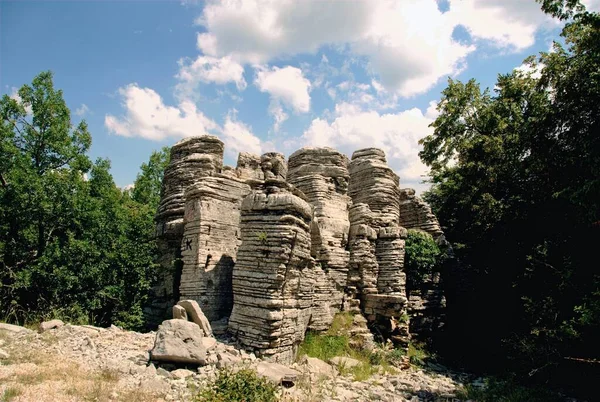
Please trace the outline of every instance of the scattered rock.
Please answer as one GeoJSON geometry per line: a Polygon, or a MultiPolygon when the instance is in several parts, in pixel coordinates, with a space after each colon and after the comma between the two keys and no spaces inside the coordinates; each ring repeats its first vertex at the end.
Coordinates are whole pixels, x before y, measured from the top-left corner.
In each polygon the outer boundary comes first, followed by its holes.
{"type": "Polygon", "coordinates": [[[185,369],[179,369],[172,371],[170,374],[171,377],[177,379],[184,379],[193,375],[194,374],[192,371],[185,369]]]}
{"type": "Polygon", "coordinates": [[[10,355],[5,351],[2,349],[0,349],[0,360],[4,360],[9,359],[10,355]]]}
{"type": "Polygon", "coordinates": [[[349,357],[341,357],[337,356],[339,357],[334,357],[330,359],[330,363],[338,367],[341,367],[350,368],[358,366],[362,364],[360,361],[349,357]]]}
{"type": "Polygon", "coordinates": [[[44,332],[49,330],[58,328],[64,326],[64,322],[58,319],[52,319],[54,320],[46,321],[42,322],[39,327],[40,332],[44,332]]]}
{"type": "Polygon", "coordinates": [[[256,367],[257,374],[273,382],[273,383],[288,386],[293,386],[297,380],[300,373],[281,364],[262,361],[256,367]]]}
{"type": "Polygon", "coordinates": [[[301,362],[306,365],[307,369],[311,374],[315,374],[318,376],[322,376],[331,377],[335,375],[336,370],[332,366],[325,362],[317,358],[305,356],[301,362]]]}
{"type": "Polygon", "coordinates": [[[185,309],[189,318],[201,328],[206,337],[212,336],[212,331],[210,323],[200,308],[199,304],[194,300],[180,300],[177,304],[185,309]]]}
{"type": "Polygon", "coordinates": [[[177,319],[165,320],[159,327],[155,340],[154,347],[151,352],[151,360],[157,361],[177,363],[186,363],[204,365],[206,362],[206,349],[202,342],[203,336],[202,331],[199,326],[194,323],[177,319]]]}

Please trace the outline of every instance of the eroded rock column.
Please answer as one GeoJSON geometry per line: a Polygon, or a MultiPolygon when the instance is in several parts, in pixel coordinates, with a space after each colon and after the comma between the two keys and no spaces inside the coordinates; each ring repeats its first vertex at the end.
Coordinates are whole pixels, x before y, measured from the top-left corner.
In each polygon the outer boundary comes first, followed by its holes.
{"type": "Polygon", "coordinates": [[[257,354],[285,363],[293,361],[299,344],[303,339],[309,321],[314,279],[313,260],[310,255],[310,241],[311,207],[293,187],[281,180],[267,179],[264,183],[251,192],[242,202],[241,213],[241,229],[242,243],[238,251],[237,260],[233,272],[233,285],[234,303],[229,322],[229,330],[246,348],[253,349],[257,354]]]}
{"type": "Polygon", "coordinates": [[[348,192],[353,202],[350,212],[350,251],[351,249],[349,288],[350,294],[355,291],[362,311],[369,322],[378,326],[383,333],[387,333],[395,342],[406,345],[408,341],[408,325],[406,289],[406,277],[404,271],[404,239],[407,233],[399,224],[400,207],[399,202],[399,178],[387,164],[384,152],[373,147],[356,151],[353,155],[350,165],[350,179],[348,192]]]}
{"type": "Polygon", "coordinates": [[[327,330],[332,321],[334,314],[341,309],[348,275],[349,252],[347,246],[349,227],[348,209],[350,202],[347,192],[349,176],[348,169],[348,157],[331,148],[303,148],[290,156],[288,164],[288,182],[295,186],[305,194],[313,209],[313,220],[311,230],[312,245],[311,249],[312,255],[319,265],[315,272],[315,302],[310,328],[316,330],[327,330]]]}
{"type": "Polygon", "coordinates": [[[145,311],[149,326],[153,328],[169,316],[172,305],[179,299],[179,283],[182,266],[180,259],[181,255],[181,244],[184,227],[183,219],[185,207],[184,193],[187,187],[199,181],[204,177],[213,175],[222,171],[224,143],[214,136],[206,135],[204,136],[186,138],[172,146],[170,154],[170,162],[165,171],[161,191],[161,199],[155,219],[156,225],[156,234],[159,252],[158,262],[161,268],[157,285],[152,288],[150,295],[150,302],[145,311]]]}
{"type": "Polygon", "coordinates": [[[183,266],[180,284],[180,298],[196,300],[200,307],[210,321],[215,321],[229,316],[233,305],[232,274],[238,247],[241,242],[240,225],[240,209],[243,198],[250,193],[250,188],[244,181],[225,175],[218,175],[210,177],[206,177],[198,184],[190,186],[185,193],[186,200],[184,222],[185,227],[181,247],[183,266]]]}

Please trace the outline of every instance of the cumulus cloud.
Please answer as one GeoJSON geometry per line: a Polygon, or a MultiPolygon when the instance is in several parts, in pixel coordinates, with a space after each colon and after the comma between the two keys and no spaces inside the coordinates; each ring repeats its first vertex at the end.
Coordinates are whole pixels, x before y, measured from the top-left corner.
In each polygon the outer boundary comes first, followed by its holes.
{"type": "Polygon", "coordinates": [[[419,160],[418,153],[421,148],[418,141],[433,131],[428,125],[433,121],[431,117],[423,114],[418,108],[411,109],[392,114],[381,114],[376,111],[362,111],[346,104],[338,104],[336,108],[336,115],[330,121],[322,118],[314,119],[309,127],[302,136],[302,145],[311,146],[330,146],[349,154],[358,149],[368,147],[377,147],[385,150],[389,165],[400,175],[401,187],[411,186],[421,191],[429,187],[421,183],[428,171],[427,167],[419,160]]]}
{"type": "Polygon", "coordinates": [[[224,141],[227,153],[234,157],[241,151],[251,152],[260,154],[262,149],[261,140],[253,134],[250,127],[236,119],[236,110],[229,111],[222,127],[204,115],[192,102],[184,101],[175,106],[165,105],[160,95],[150,88],[141,88],[135,83],[119,89],[119,93],[123,100],[124,115],[120,117],[105,115],[105,125],[109,131],[117,135],[128,137],[140,137],[152,140],[162,140],[168,138],[180,138],[205,134],[217,135],[224,141]]]}
{"type": "Polygon", "coordinates": [[[118,91],[122,98],[125,113],[121,118],[110,115],[105,115],[105,125],[111,133],[127,137],[140,137],[152,140],[161,140],[168,137],[179,138],[187,136],[201,135],[218,128],[217,124],[207,117],[196,108],[195,104],[189,101],[183,101],[177,107],[165,105],[160,95],[150,88],[141,88],[134,83],[122,88],[118,91]]]}
{"type": "Polygon", "coordinates": [[[82,105],[74,111],[75,115],[82,117],[89,112],[89,108],[86,104],[82,104],[82,105]]]}
{"type": "Polygon", "coordinates": [[[247,84],[244,78],[244,67],[227,56],[218,58],[207,56],[199,56],[192,62],[188,59],[183,59],[179,60],[180,69],[176,77],[179,81],[176,87],[176,92],[180,98],[191,98],[196,89],[199,83],[213,83],[220,84],[235,83],[238,90],[244,90],[247,84]]]}
{"type": "Polygon", "coordinates": [[[227,116],[221,132],[222,132],[222,140],[224,140],[226,152],[230,154],[232,157],[236,157],[239,152],[248,152],[256,154],[262,154],[262,147],[260,139],[253,134],[247,125],[237,120],[235,115],[235,111],[231,111],[227,116]]]}
{"type": "Polygon", "coordinates": [[[269,94],[271,100],[269,108],[269,112],[275,119],[274,130],[278,131],[281,125],[288,117],[283,108],[285,107],[296,113],[307,113],[310,109],[310,94],[311,84],[309,80],[303,76],[301,69],[291,66],[287,66],[282,68],[276,67],[269,68],[263,67],[258,67],[256,73],[255,84],[260,91],[269,94]]]}
{"type": "MultiPolygon", "coordinates": [[[[17,103],[22,104],[22,99],[18,93],[18,89],[16,87],[12,87],[11,90],[9,97],[15,100],[17,103]]],[[[31,105],[29,105],[25,107],[25,111],[27,115],[32,115],[33,113],[31,105]]]]}

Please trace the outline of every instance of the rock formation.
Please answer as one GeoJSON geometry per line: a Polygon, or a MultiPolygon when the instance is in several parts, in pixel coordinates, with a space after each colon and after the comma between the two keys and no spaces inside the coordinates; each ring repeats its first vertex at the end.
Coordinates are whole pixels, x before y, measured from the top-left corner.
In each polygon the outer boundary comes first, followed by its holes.
{"type": "MultiPolygon", "coordinates": [[[[441,286],[441,275],[439,271],[418,280],[409,280],[407,285],[408,301],[408,312],[411,318],[411,333],[422,338],[426,337],[443,324],[446,301],[441,286]]],[[[440,247],[447,249],[448,245],[446,241],[442,230],[437,219],[426,202],[416,195],[413,189],[401,189],[400,202],[400,223],[407,229],[414,229],[423,231],[430,234],[440,247]]]]}
{"type": "Polygon", "coordinates": [[[297,348],[303,339],[310,317],[312,303],[313,265],[310,254],[311,241],[309,232],[312,214],[311,207],[292,186],[279,179],[268,179],[243,200],[241,211],[241,229],[242,243],[238,251],[236,264],[233,273],[233,285],[234,303],[229,322],[229,329],[245,347],[256,349],[263,356],[271,357],[276,361],[290,362],[294,359],[297,348]]]}
{"type": "Polygon", "coordinates": [[[205,136],[186,138],[173,145],[170,152],[170,162],[164,173],[161,191],[161,199],[155,219],[156,223],[156,233],[159,252],[160,275],[161,279],[151,292],[152,303],[145,311],[148,321],[152,324],[160,323],[169,312],[170,308],[179,297],[179,284],[182,266],[178,260],[181,258],[181,241],[184,229],[185,190],[203,178],[220,172],[223,166],[223,159],[224,145],[216,136],[205,136]]]}
{"type": "MultiPolygon", "coordinates": [[[[170,164],[165,173],[161,201],[156,217],[157,235],[162,252],[160,262],[164,268],[162,282],[155,290],[153,309],[156,317],[163,308],[165,315],[180,298],[197,305],[221,333],[226,329],[245,348],[263,357],[284,363],[292,361],[306,330],[323,331],[329,328],[336,313],[343,310],[355,312],[353,330],[369,344],[373,337],[368,328],[376,328],[378,333],[405,347],[409,337],[409,320],[415,317],[415,330],[419,332],[433,315],[442,316],[443,296],[439,288],[439,276],[434,276],[410,290],[407,301],[407,281],[404,264],[406,228],[419,228],[443,240],[440,227],[428,206],[415,196],[412,190],[400,190],[398,177],[388,165],[383,150],[369,148],[355,151],[350,162],[344,154],[330,148],[304,148],[292,154],[287,163],[283,154],[272,152],[259,156],[240,152],[236,168],[223,167],[223,143],[215,137],[203,136],[184,140],[173,146],[170,164]]],[[[182,318],[194,313],[182,303],[186,310],[172,309],[174,316],[182,318]]]]}

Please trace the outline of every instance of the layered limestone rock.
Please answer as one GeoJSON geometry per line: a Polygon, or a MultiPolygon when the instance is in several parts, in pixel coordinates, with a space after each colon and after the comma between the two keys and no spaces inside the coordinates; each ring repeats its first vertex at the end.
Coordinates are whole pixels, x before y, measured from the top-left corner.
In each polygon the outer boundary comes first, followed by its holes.
{"type": "Polygon", "coordinates": [[[436,217],[432,212],[430,206],[423,200],[419,197],[415,195],[415,190],[410,188],[406,188],[400,190],[400,224],[407,229],[419,229],[428,233],[436,240],[441,236],[443,236],[443,232],[436,217]]]}
{"type": "Polygon", "coordinates": [[[407,299],[405,290],[406,278],[404,271],[404,249],[406,232],[399,224],[400,209],[399,204],[399,178],[387,164],[384,152],[373,147],[356,151],[353,155],[349,170],[350,176],[348,194],[352,197],[353,204],[350,210],[350,270],[348,280],[348,290],[350,295],[360,302],[360,308],[370,322],[379,327],[381,331],[392,335],[392,339],[401,345],[407,345],[408,339],[407,299]]]}
{"type": "MultiPolygon", "coordinates": [[[[418,338],[426,338],[443,324],[445,313],[446,301],[442,290],[440,272],[434,272],[430,275],[422,276],[412,278],[409,276],[407,284],[408,302],[408,313],[411,318],[410,329],[412,334],[418,338]]],[[[437,219],[426,202],[416,195],[414,189],[407,188],[400,191],[400,222],[405,228],[420,230],[430,234],[440,247],[446,249],[448,246],[441,228],[437,219]]]]}
{"type": "Polygon", "coordinates": [[[311,230],[311,254],[320,265],[317,269],[315,281],[315,302],[310,328],[316,330],[327,330],[332,321],[334,314],[341,309],[348,273],[349,253],[347,246],[349,227],[348,211],[350,202],[347,192],[349,176],[348,169],[348,158],[336,150],[329,148],[304,148],[289,156],[287,180],[304,193],[313,209],[313,220],[311,230]]]}
{"type": "Polygon", "coordinates": [[[241,242],[240,229],[240,208],[244,197],[250,193],[250,187],[242,180],[225,175],[218,174],[210,177],[204,177],[199,184],[191,185],[185,192],[184,232],[181,247],[183,263],[180,285],[180,298],[196,300],[210,321],[215,321],[229,316],[233,305],[232,282],[232,274],[238,247],[241,242]]]}
{"type": "Polygon", "coordinates": [[[242,152],[238,156],[237,165],[236,170],[239,177],[244,180],[264,180],[264,174],[262,170],[261,163],[261,157],[250,153],[242,152]]]}
{"type": "Polygon", "coordinates": [[[241,210],[241,235],[242,239],[233,273],[233,285],[234,303],[229,322],[229,331],[247,348],[255,350],[258,354],[276,361],[289,363],[294,359],[298,346],[303,339],[310,318],[314,277],[314,263],[310,255],[310,228],[312,212],[309,204],[301,197],[304,195],[282,180],[268,179],[243,200],[241,210]]]}
{"type": "Polygon", "coordinates": [[[287,176],[287,164],[284,155],[280,153],[274,152],[270,152],[262,155],[261,158],[261,168],[263,172],[263,176],[265,180],[270,179],[275,179],[285,181],[287,176]]]}
{"type": "Polygon", "coordinates": [[[156,325],[169,315],[171,307],[179,296],[179,278],[182,268],[179,260],[181,256],[181,244],[184,228],[183,220],[185,207],[185,201],[184,194],[186,189],[203,178],[221,172],[223,165],[223,142],[214,136],[205,135],[197,137],[186,138],[172,146],[170,153],[170,162],[165,170],[161,190],[161,200],[155,217],[157,242],[159,251],[159,258],[157,262],[161,265],[160,279],[157,286],[152,289],[150,297],[152,301],[145,311],[148,322],[152,326],[156,325]]]}

